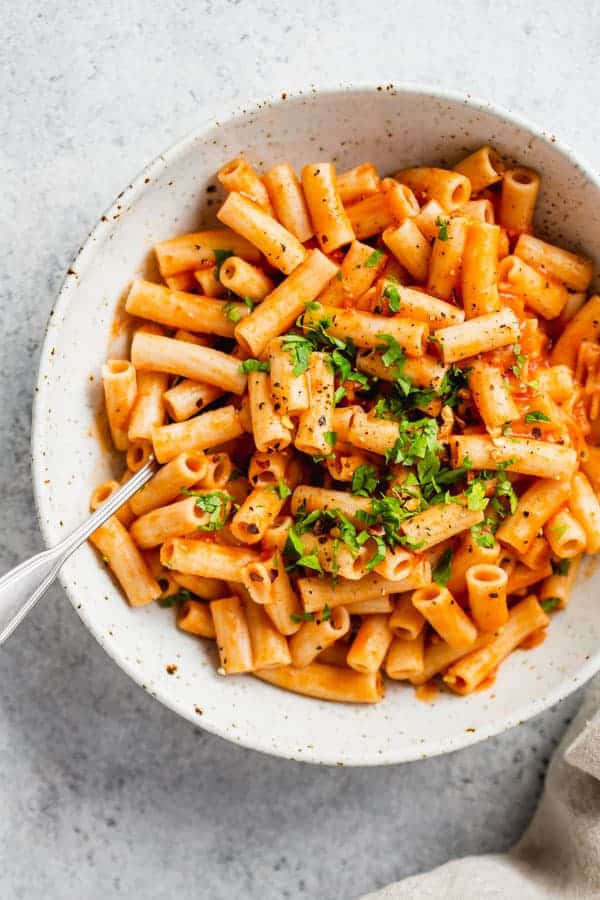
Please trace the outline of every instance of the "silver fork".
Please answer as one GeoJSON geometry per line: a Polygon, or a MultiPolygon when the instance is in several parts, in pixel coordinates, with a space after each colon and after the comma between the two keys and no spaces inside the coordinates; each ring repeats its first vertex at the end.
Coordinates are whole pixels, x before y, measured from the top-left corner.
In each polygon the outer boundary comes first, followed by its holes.
{"type": "Polygon", "coordinates": [[[4,642],[47,590],[54,580],[65,561],[92,533],[106,521],[156,473],[156,463],[151,459],[136,474],[114,493],[84,522],[54,547],[40,553],[23,562],[0,578],[0,644],[4,642]]]}

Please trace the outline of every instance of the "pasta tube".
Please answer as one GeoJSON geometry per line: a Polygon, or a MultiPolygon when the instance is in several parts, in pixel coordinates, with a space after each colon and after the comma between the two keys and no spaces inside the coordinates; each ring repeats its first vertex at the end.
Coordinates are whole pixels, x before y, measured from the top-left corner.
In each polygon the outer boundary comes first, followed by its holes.
{"type": "Polygon", "coordinates": [[[216,640],[222,669],[228,675],[252,671],[254,667],[252,653],[252,648],[245,607],[240,597],[236,595],[212,601],[210,605],[216,636],[216,640]]]}
{"type": "Polygon", "coordinates": [[[143,557],[126,529],[116,516],[112,516],[108,521],[94,532],[89,538],[90,542],[99,552],[120,584],[131,606],[146,605],[161,596],[161,588],[149,571],[143,557]]]}
{"type": "Polygon", "coordinates": [[[383,699],[384,691],[382,679],[379,673],[364,674],[335,666],[315,662],[301,669],[291,666],[287,666],[254,673],[260,679],[287,690],[324,700],[354,703],[376,703],[383,699]]]}
{"type": "Polygon", "coordinates": [[[337,271],[337,267],[318,250],[311,250],[295,270],[265,298],[261,304],[254,309],[252,313],[236,326],[235,333],[237,340],[246,351],[257,356],[262,355],[271,339],[278,336],[290,328],[309,303],[313,302],[337,271]]]}
{"type": "Polygon", "coordinates": [[[322,250],[329,253],[354,240],[355,235],[350,221],[344,208],[338,191],[335,168],[332,163],[322,162],[303,167],[301,175],[305,198],[314,230],[322,250]]]}
{"type": "Polygon", "coordinates": [[[239,192],[231,192],[217,213],[219,220],[241,235],[263,253],[271,265],[288,275],[305,259],[306,251],[298,239],[253,201],[239,192]]]}
{"type": "Polygon", "coordinates": [[[519,602],[511,609],[507,623],[489,644],[472,652],[451,666],[444,675],[444,681],[455,693],[466,694],[474,691],[521,642],[533,632],[546,626],[550,621],[537,601],[536,597],[532,595],[519,602]]]}
{"type": "Polygon", "coordinates": [[[468,647],[473,644],[477,636],[477,630],[472,622],[447,589],[436,584],[431,584],[415,591],[412,596],[412,603],[440,636],[454,649],[458,649],[468,647]]]}

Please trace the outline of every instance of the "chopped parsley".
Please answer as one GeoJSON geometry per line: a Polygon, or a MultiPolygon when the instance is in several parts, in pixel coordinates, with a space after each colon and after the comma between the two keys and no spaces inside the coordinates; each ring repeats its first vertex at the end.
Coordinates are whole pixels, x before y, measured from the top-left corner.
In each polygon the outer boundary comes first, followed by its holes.
{"type": "Polygon", "coordinates": [[[524,418],[525,423],[544,422],[551,422],[551,419],[544,413],[538,410],[534,410],[526,414],[524,418]]]}
{"type": "Polygon", "coordinates": [[[423,418],[413,422],[404,419],[399,424],[399,436],[391,449],[386,452],[386,463],[391,464],[401,464],[409,466],[424,460],[430,455],[438,452],[440,448],[437,438],[438,434],[438,422],[432,418],[423,418]]]}
{"type": "Polygon", "coordinates": [[[446,586],[450,578],[453,553],[451,549],[447,548],[442,554],[438,560],[432,572],[432,578],[434,582],[443,587],[446,586]]]}
{"type": "Polygon", "coordinates": [[[439,240],[444,242],[449,239],[448,230],[448,219],[444,220],[441,216],[438,216],[435,221],[435,225],[439,228],[438,235],[439,240]]]}
{"type": "MultiPolygon", "coordinates": [[[[356,371],[347,355],[338,348],[333,350],[331,355],[331,359],[335,373],[342,383],[347,381],[353,382],[357,390],[368,390],[370,386],[369,377],[363,373],[356,371]]],[[[355,348],[351,347],[348,351],[355,356],[355,348]]]]}
{"type": "Polygon", "coordinates": [[[235,323],[239,322],[242,317],[240,310],[235,302],[226,302],[223,308],[223,312],[224,316],[232,322],[235,323]]]}
{"type": "Polygon", "coordinates": [[[296,560],[296,565],[306,567],[321,573],[323,572],[321,565],[317,556],[314,552],[310,554],[304,554],[296,560]]]}
{"type": "Polygon", "coordinates": [[[376,551],[372,558],[368,562],[365,567],[366,571],[371,571],[378,565],[385,560],[387,553],[387,546],[384,537],[371,532],[370,537],[375,543],[376,547],[376,551]]]}
{"type": "Polygon", "coordinates": [[[333,453],[326,454],[317,454],[312,457],[313,462],[316,464],[320,463],[329,459],[333,459],[336,455],[333,453]]]}
{"type": "Polygon", "coordinates": [[[526,354],[522,354],[521,349],[521,345],[518,343],[513,345],[512,349],[516,359],[514,364],[510,367],[515,377],[520,378],[522,373],[523,368],[528,360],[528,356],[526,354]]]}
{"type": "Polygon", "coordinates": [[[302,335],[288,334],[283,336],[283,349],[291,355],[293,368],[292,371],[294,376],[297,377],[303,374],[308,369],[310,361],[310,356],[314,348],[312,342],[302,335]]]}
{"type": "Polygon", "coordinates": [[[316,553],[306,554],[304,546],[300,535],[308,529],[302,529],[296,525],[289,528],[286,543],[284,550],[284,556],[288,559],[292,561],[290,568],[297,566],[303,566],[314,570],[320,573],[323,571],[316,553]]]}
{"type": "MultiPolygon", "coordinates": [[[[309,368],[311,352],[322,351],[339,382],[336,392],[335,404],[339,403],[345,393],[344,382],[352,382],[356,390],[368,390],[371,385],[369,377],[353,368],[356,354],[356,346],[351,339],[343,340],[327,333],[327,329],[331,324],[330,318],[322,318],[316,325],[304,326],[302,316],[296,324],[307,329],[305,334],[290,333],[283,335],[283,349],[291,355],[293,376],[299,377],[309,368]]],[[[307,309],[320,308],[320,303],[307,304],[307,309]]]]}
{"type": "Polygon", "coordinates": [[[220,271],[223,264],[226,260],[234,255],[233,250],[223,249],[214,249],[213,253],[215,258],[216,270],[215,275],[218,280],[220,279],[220,271]]]}
{"type": "Polygon", "coordinates": [[[570,561],[566,559],[562,559],[557,562],[553,560],[551,564],[552,566],[553,573],[557,575],[564,576],[568,575],[570,568],[570,561]]]}
{"type": "Polygon", "coordinates": [[[176,592],[158,600],[159,605],[164,608],[169,608],[179,603],[184,602],[193,598],[193,596],[189,590],[183,588],[176,592]]]}
{"type": "Polygon", "coordinates": [[[370,268],[376,267],[383,255],[383,251],[379,250],[374,250],[372,254],[367,258],[364,264],[365,267],[370,268]]]}
{"type": "Polygon", "coordinates": [[[467,499],[467,506],[469,510],[478,511],[485,509],[489,502],[488,498],[486,496],[486,487],[484,482],[479,479],[474,479],[464,492],[467,499]]]}
{"type": "Polygon", "coordinates": [[[347,393],[346,388],[342,385],[335,389],[333,401],[334,407],[337,406],[346,395],[347,393]]]}
{"type": "Polygon", "coordinates": [[[243,299],[244,304],[245,304],[251,312],[254,308],[255,304],[253,300],[248,296],[244,296],[243,299]]]}
{"type": "Polygon", "coordinates": [[[315,622],[315,614],[310,612],[303,612],[299,614],[293,613],[290,616],[291,621],[297,624],[304,622],[315,622]]]}
{"type": "Polygon", "coordinates": [[[410,549],[418,549],[422,544],[414,544],[400,532],[401,524],[407,519],[414,515],[415,511],[407,509],[405,505],[398,496],[388,495],[380,498],[372,498],[371,503],[371,512],[366,512],[361,510],[357,512],[357,519],[365,523],[367,527],[371,529],[369,536],[373,536],[373,526],[383,527],[385,543],[392,548],[398,544],[410,547],[410,549]]]}
{"type": "Polygon", "coordinates": [[[376,336],[382,342],[376,346],[376,350],[381,351],[381,361],[386,367],[395,369],[392,373],[396,379],[401,379],[404,365],[406,361],[406,357],[403,349],[394,337],[388,334],[382,333],[376,336]]]}
{"type": "Polygon", "coordinates": [[[438,454],[430,453],[417,465],[418,481],[424,500],[432,504],[453,502],[448,488],[464,477],[471,467],[470,461],[466,459],[464,465],[455,469],[442,466],[438,454]]]}
{"type": "Polygon", "coordinates": [[[268,373],[270,370],[270,366],[268,361],[264,361],[251,358],[242,362],[239,367],[240,372],[244,374],[248,374],[252,372],[264,372],[268,373]]]}
{"type": "Polygon", "coordinates": [[[393,284],[388,284],[385,288],[383,295],[388,301],[388,307],[391,312],[399,312],[401,304],[400,294],[398,288],[393,284]]]}
{"type": "Polygon", "coordinates": [[[468,387],[468,378],[471,368],[462,369],[455,365],[451,365],[444,375],[437,395],[441,399],[443,404],[453,408],[457,406],[461,399],[461,392],[465,391],[468,387]]]}
{"type": "Polygon", "coordinates": [[[295,526],[291,526],[288,531],[285,549],[284,550],[284,555],[289,556],[296,554],[296,556],[302,556],[304,552],[304,547],[299,532],[295,526]]]}
{"type": "Polygon", "coordinates": [[[290,618],[294,623],[307,622],[326,622],[330,620],[331,616],[331,610],[327,603],[324,608],[320,613],[303,612],[300,614],[291,614],[290,618]]]}
{"type": "Polygon", "coordinates": [[[540,606],[546,613],[549,612],[558,606],[560,602],[560,597],[548,597],[540,602],[540,606]]]}
{"type": "Polygon", "coordinates": [[[517,510],[518,498],[505,469],[516,461],[512,458],[500,464],[496,470],[481,470],[478,475],[471,483],[465,492],[468,499],[470,509],[483,509],[487,506],[487,502],[480,506],[471,504],[479,500],[483,503],[483,498],[487,492],[488,482],[495,482],[495,489],[490,501],[492,507],[501,518],[505,518],[508,514],[512,514],[517,510]],[[507,500],[508,508],[503,501],[507,500]]]}
{"type": "Polygon", "coordinates": [[[338,436],[336,431],[326,431],[323,436],[325,441],[329,446],[333,447],[336,445],[338,436]]]}
{"type": "Polygon", "coordinates": [[[499,469],[496,473],[496,486],[492,503],[495,509],[504,517],[507,513],[503,508],[499,507],[499,502],[498,498],[504,498],[508,499],[509,511],[511,515],[515,513],[518,503],[518,499],[511,482],[506,472],[499,469]]]}
{"type": "Polygon", "coordinates": [[[486,518],[484,521],[475,525],[471,526],[470,532],[475,542],[479,547],[486,548],[493,548],[495,544],[495,539],[492,529],[495,523],[491,520],[486,518]]]}
{"type": "Polygon", "coordinates": [[[461,399],[461,392],[466,389],[469,369],[464,370],[452,365],[446,372],[437,391],[432,388],[416,388],[409,377],[404,374],[405,356],[402,349],[395,339],[388,335],[378,335],[383,343],[377,346],[377,350],[384,351],[381,358],[385,365],[393,368],[391,374],[394,380],[389,393],[379,398],[375,407],[375,416],[380,417],[398,419],[404,417],[406,412],[416,409],[425,409],[434,399],[439,399],[442,404],[453,408],[457,406],[461,399]]]}
{"type": "Polygon", "coordinates": [[[193,491],[187,488],[182,488],[182,493],[191,496],[196,497],[196,507],[206,514],[208,518],[206,524],[197,526],[199,531],[213,531],[220,530],[226,524],[228,511],[227,506],[233,499],[230,495],[222,491],[214,491],[203,493],[193,491]]]}
{"type": "Polygon", "coordinates": [[[358,496],[371,496],[375,491],[378,485],[379,479],[377,471],[374,466],[368,464],[364,464],[357,467],[353,474],[351,489],[352,493],[358,496]]]}
{"type": "Polygon", "coordinates": [[[269,489],[273,492],[282,500],[284,500],[292,494],[292,490],[288,486],[283,480],[284,479],[279,479],[278,485],[269,489]]]}
{"type": "Polygon", "coordinates": [[[310,530],[315,534],[323,535],[328,534],[333,538],[331,572],[335,582],[338,570],[337,557],[340,543],[344,543],[354,558],[358,555],[362,547],[371,539],[375,544],[375,552],[366,565],[367,572],[371,570],[386,558],[387,548],[383,535],[364,529],[359,531],[346,515],[338,508],[328,510],[316,510],[307,514],[300,510],[297,515],[295,525],[290,528],[284,554],[288,560],[293,560],[288,568],[304,565],[316,569],[315,561],[319,567],[318,571],[322,571],[315,553],[305,557],[303,544],[300,535],[310,530]]]}

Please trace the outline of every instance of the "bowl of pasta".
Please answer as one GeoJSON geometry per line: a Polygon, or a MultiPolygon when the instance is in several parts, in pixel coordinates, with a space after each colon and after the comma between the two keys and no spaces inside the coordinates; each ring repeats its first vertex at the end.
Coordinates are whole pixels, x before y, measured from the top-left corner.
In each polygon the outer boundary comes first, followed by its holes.
{"type": "Polygon", "coordinates": [[[463,97],[414,87],[372,86],[287,95],[203,126],[158,158],[121,194],[88,239],[69,271],[49,323],[39,376],[33,423],[33,474],[41,529],[51,545],[153,456],[155,475],[65,566],[61,581],[83,621],[114,660],[153,696],[190,721],[234,742],[276,755],[325,764],[370,765],[399,762],[453,750],[513,726],[559,700],[600,669],[600,617],[593,560],[600,547],[600,298],[593,294],[593,260],[600,255],[600,184],[592,172],[553,137],[505,112],[463,97]]]}

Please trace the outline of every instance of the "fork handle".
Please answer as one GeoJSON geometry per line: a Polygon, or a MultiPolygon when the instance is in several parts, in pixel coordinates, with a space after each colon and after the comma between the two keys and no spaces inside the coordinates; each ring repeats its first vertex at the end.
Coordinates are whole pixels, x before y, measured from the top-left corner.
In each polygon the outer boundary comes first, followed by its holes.
{"type": "Polygon", "coordinates": [[[151,478],[156,470],[155,462],[151,460],[141,469],[103,504],[84,522],[56,546],[40,553],[23,562],[0,578],[0,645],[4,642],[51,585],[65,561],[82,543],[151,478]]]}

